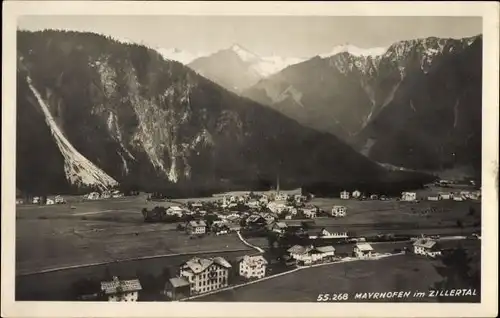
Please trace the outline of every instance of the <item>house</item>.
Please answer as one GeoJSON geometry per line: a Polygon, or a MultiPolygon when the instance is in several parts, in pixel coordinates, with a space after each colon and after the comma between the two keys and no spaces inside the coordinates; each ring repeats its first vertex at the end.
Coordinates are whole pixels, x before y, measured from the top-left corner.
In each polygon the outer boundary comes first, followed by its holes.
{"type": "Polygon", "coordinates": [[[296,203],[300,203],[306,201],[306,200],[305,196],[304,196],[300,194],[295,194],[293,198],[296,203]]]}
{"type": "Polygon", "coordinates": [[[362,194],[361,193],[359,190],[356,190],[352,192],[352,197],[356,199],[361,197],[362,194]]]}
{"type": "Polygon", "coordinates": [[[373,249],[371,245],[367,243],[357,243],[354,248],[353,251],[355,256],[359,258],[368,258],[372,256],[373,249]]]}
{"type": "Polygon", "coordinates": [[[183,209],[181,207],[177,206],[170,206],[166,211],[167,214],[170,215],[176,215],[180,217],[183,215],[183,209]]]}
{"type": "Polygon", "coordinates": [[[207,258],[201,258],[195,257],[183,263],[180,267],[180,276],[190,283],[190,294],[192,295],[216,290],[228,286],[229,272],[231,266],[228,261],[221,257],[207,258]]]}
{"type": "Polygon", "coordinates": [[[274,198],[276,202],[277,201],[286,201],[288,199],[288,195],[287,194],[278,192],[279,193],[276,193],[274,198]]]}
{"type": "Polygon", "coordinates": [[[241,226],[239,224],[231,223],[229,224],[228,225],[228,231],[231,232],[236,232],[241,230],[241,226]]]}
{"type": "Polygon", "coordinates": [[[431,239],[423,238],[419,239],[413,243],[414,251],[415,254],[427,256],[434,257],[441,254],[441,251],[437,249],[438,245],[437,242],[431,239]]]}
{"type": "Polygon", "coordinates": [[[282,222],[275,222],[271,227],[271,231],[281,234],[284,234],[287,228],[288,227],[286,223],[282,222]]]}
{"type": "Polygon", "coordinates": [[[105,191],[101,194],[101,198],[103,199],[107,199],[111,197],[111,193],[107,191],[105,191]]]}
{"type": "Polygon", "coordinates": [[[55,198],[55,203],[58,204],[65,204],[66,202],[64,198],[62,196],[58,195],[55,198]]]}
{"type": "Polygon", "coordinates": [[[40,197],[36,196],[34,198],[33,196],[32,203],[33,204],[40,204],[40,197]]]}
{"type": "Polygon", "coordinates": [[[439,195],[441,199],[446,200],[452,199],[452,194],[448,192],[441,192],[437,195],[439,195]]]}
{"type": "Polygon", "coordinates": [[[370,199],[373,200],[378,200],[379,199],[378,195],[374,194],[372,194],[371,196],[370,194],[370,199]]]}
{"type": "Polygon", "coordinates": [[[294,245],[286,251],[289,253],[290,257],[297,261],[298,263],[311,264],[315,262],[330,258],[334,256],[335,249],[333,246],[313,247],[312,245],[308,246],[294,245]]]}
{"type": "Polygon", "coordinates": [[[16,205],[21,204],[25,203],[24,202],[23,199],[17,198],[16,201],[16,205]]]}
{"type": "Polygon", "coordinates": [[[311,239],[320,238],[346,238],[348,237],[348,233],[344,231],[334,232],[330,232],[323,228],[318,234],[317,236],[310,236],[311,239]]]}
{"type": "Polygon", "coordinates": [[[416,193],[414,192],[402,192],[401,200],[403,201],[410,202],[416,201],[416,193]]]}
{"type": "Polygon", "coordinates": [[[56,202],[52,199],[48,198],[46,201],[46,205],[54,205],[55,203],[56,202]]]}
{"type": "Polygon", "coordinates": [[[261,213],[260,215],[265,219],[267,224],[271,224],[272,223],[276,220],[278,219],[278,218],[277,214],[273,213],[261,213]]]}
{"type": "Polygon", "coordinates": [[[335,217],[342,217],[346,216],[347,208],[344,206],[333,206],[332,211],[332,216],[335,217]]]}
{"type": "Polygon", "coordinates": [[[479,191],[474,191],[469,194],[469,199],[474,200],[480,200],[481,198],[481,192],[479,191]]]}
{"type": "Polygon", "coordinates": [[[283,201],[272,201],[267,204],[267,208],[274,213],[280,214],[284,211],[288,209],[285,202],[283,201]]]}
{"type": "Polygon", "coordinates": [[[347,232],[343,231],[335,232],[329,232],[325,229],[321,229],[321,230],[318,235],[319,236],[310,236],[310,238],[319,238],[317,237],[324,238],[346,238],[348,237],[347,232]]]}
{"type": "Polygon", "coordinates": [[[349,199],[350,195],[348,191],[342,191],[340,194],[340,198],[345,200],[349,199]]]}
{"type": "Polygon", "coordinates": [[[266,267],[268,263],[266,259],[262,255],[258,255],[252,256],[245,255],[239,262],[239,275],[244,277],[248,279],[253,278],[263,278],[266,274],[266,267]]]}
{"type": "Polygon", "coordinates": [[[290,214],[286,214],[284,218],[286,220],[291,220],[292,219],[292,215],[290,214]]]}
{"type": "Polygon", "coordinates": [[[251,200],[246,204],[249,208],[253,209],[257,209],[260,208],[261,204],[259,201],[255,200],[251,200]]]}
{"type": "Polygon", "coordinates": [[[203,204],[200,202],[194,202],[196,203],[192,203],[191,206],[194,209],[199,209],[203,208],[203,204]]]}
{"type": "Polygon", "coordinates": [[[115,276],[112,281],[107,281],[101,282],[101,291],[109,302],[136,302],[138,299],[138,294],[142,289],[139,279],[127,280],[120,280],[115,276]]]}
{"type": "Polygon", "coordinates": [[[228,215],[224,218],[228,221],[233,222],[239,222],[240,218],[241,219],[240,215],[233,213],[228,215]]]}
{"type": "Polygon", "coordinates": [[[308,208],[303,208],[302,211],[305,217],[310,218],[316,218],[317,214],[317,208],[315,207],[310,207],[308,208]]]}
{"type": "Polygon", "coordinates": [[[265,195],[263,195],[259,200],[260,203],[264,205],[268,204],[269,200],[269,198],[265,195]]]}
{"type": "Polygon", "coordinates": [[[435,195],[431,196],[428,196],[427,199],[429,201],[438,201],[442,198],[439,197],[441,196],[435,195]]]}
{"type": "Polygon", "coordinates": [[[464,201],[465,199],[465,197],[459,193],[453,193],[452,195],[452,199],[455,201],[464,201]]]}
{"type": "Polygon", "coordinates": [[[205,234],[206,232],[206,223],[202,220],[192,220],[194,221],[190,221],[186,227],[186,230],[188,234],[193,235],[205,234]]]}
{"type": "Polygon", "coordinates": [[[173,277],[175,278],[170,278],[166,283],[165,289],[165,293],[170,299],[174,300],[178,300],[182,298],[189,297],[190,295],[190,284],[185,278],[181,277],[173,277]]]}
{"type": "Polygon", "coordinates": [[[99,193],[95,192],[92,192],[88,194],[85,197],[86,199],[91,200],[98,200],[100,197],[99,193]]]}
{"type": "Polygon", "coordinates": [[[302,262],[306,264],[311,263],[312,263],[312,258],[309,252],[313,249],[312,246],[307,246],[295,245],[291,247],[287,250],[287,251],[291,258],[299,262],[302,262]]]}
{"type": "Polygon", "coordinates": [[[112,192],[112,197],[115,198],[119,198],[124,196],[123,193],[122,193],[118,190],[116,190],[112,192]]]}
{"type": "Polygon", "coordinates": [[[258,214],[251,214],[246,220],[246,224],[249,225],[260,225],[262,226],[267,224],[267,222],[265,218],[258,214]]]}
{"type": "Polygon", "coordinates": [[[332,246],[323,246],[319,247],[316,247],[311,251],[312,257],[318,260],[332,259],[334,257],[335,253],[335,248],[332,246]]]}

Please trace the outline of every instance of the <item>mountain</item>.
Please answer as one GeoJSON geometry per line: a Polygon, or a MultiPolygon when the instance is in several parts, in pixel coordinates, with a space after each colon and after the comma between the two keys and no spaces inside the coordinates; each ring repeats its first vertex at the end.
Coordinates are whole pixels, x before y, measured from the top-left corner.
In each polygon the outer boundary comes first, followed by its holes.
{"type": "Polygon", "coordinates": [[[366,49],[358,47],[348,43],[347,43],[334,47],[330,52],[318,55],[323,58],[327,58],[338,54],[347,52],[351,55],[358,57],[366,57],[370,56],[375,57],[379,56],[383,54],[387,51],[387,48],[381,47],[370,48],[366,49]]]}
{"type": "Polygon", "coordinates": [[[201,75],[211,80],[229,90],[238,93],[250,87],[255,84],[260,80],[274,73],[278,72],[289,65],[304,61],[299,58],[284,58],[276,56],[266,57],[262,57],[246,49],[240,45],[234,43],[230,48],[221,50],[208,56],[198,58],[187,65],[201,75]]]}
{"type": "Polygon", "coordinates": [[[155,50],[157,51],[166,59],[179,62],[183,64],[187,65],[196,59],[209,54],[204,53],[193,53],[176,48],[165,49],[163,48],[159,48],[155,50]]]}
{"type": "Polygon", "coordinates": [[[246,91],[242,95],[269,106],[304,125],[336,135],[373,160],[414,169],[438,170],[458,165],[472,165],[480,171],[481,135],[481,107],[482,35],[463,39],[442,39],[434,37],[398,42],[385,49],[379,48],[368,50],[346,45],[335,48],[331,52],[291,66],[261,81],[246,91]]]}
{"type": "Polygon", "coordinates": [[[165,189],[178,190],[266,187],[279,175],[281,183],[291,185],[324,182],[376,181],[386,177],[386,171],[355,151],[332,135],[304,127],[276,111],[230,92],[199,75],[189,68],[177,62],[165,60],[158,52],[136,44],[124,44],[97,34],[47,30],[39,32],[18,31],[17,106],[17,188],[26,193],[34,194],[75,191],[83,189],[114,187],[118,184],[149,189],[165,189]]]}

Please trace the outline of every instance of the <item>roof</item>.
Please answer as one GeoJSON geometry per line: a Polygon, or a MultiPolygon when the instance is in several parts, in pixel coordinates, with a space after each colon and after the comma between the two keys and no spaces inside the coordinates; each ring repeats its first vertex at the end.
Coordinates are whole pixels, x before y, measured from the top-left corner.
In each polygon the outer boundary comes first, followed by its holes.
{"type": "Polygon", "coordinates": [[[360,251],[373,251],[373,249],[371,245],[367,243],[357,243],[356,246],[360,251]]]}
{"type": "Polygon", "coordinates": [[[169,280],[172,286],[176,288],[185,286],[189,286],[190,283],[185,279],[181,277],[170,278],[169,280]]]}
{"type": "Polygon", "coordinates": [[[247,263],[247,264],[251,266],[258,265],[264,265],[268,264],[268,261],[261,255],[257,255],[253,256],[245,255],[244,257],[239,260],[242,261],[243,261],[247,263]]]}
{"type": "Polygon", "coordinates": [[[315,223],[315,221],[310,219],[297,219],[295,220],[287,220],[282,222],[286,224],[286,225],[290,227],[297,226],[303,226],[303,223],[315,223]]]}
{"type": "Polygon", "coordinates": [[[101,290],[105,292],[105,294],[115,294],[119,292],[117,289],[120,287],[121,288],[121,292],[130,292],[143,290],[139,280],[138,279],[128,280],[119,280],[118,278],[114,277],[113,281],[107,281],[101,282],[101,290]]]}
{"type": "Polygon", "coordinates": [[[322,253],[333,252],[335,251],[335,248],[332,246],[320,246],[322,247],[317,247],[314,249],[322,253]]]}
{"type": "Polygon", "coordinates": [[[189,225],[195,227],[201,227],[201,226],[205,227],[206,225],[205,221],[201,220],[194,220],[189,222],[189,225]]]}
{"type": "Polygon", "coordinates": [[[335,205],[335,207],[334,205],[332,209],[342,209],[340,208],[346,209],[346,207],[344,206],[339,205],[335,205]]]}
{"type": "Polygon", "coordinates": [[[304,254],[310,251],[311,249],[310,247],[306,247],[299,245],[295,245],[288,249],[287,252],[295,254],[304,254]]]}
{"type": "Polygon", "coordinates": [[[167,208],[169,209],[167,210],[171,210],[182,211],[182,208],[178,206],[171,206],[167,208]]]}
{"type": "Polygon", "coordinates": [[[222,257],[216,257],[213,259],[214,263],[215,263],[222,266],[226,268],[230,268],[232,267],[230,263],[225,259],[222,257]]]}
{"type": "Polygon", "coordinates": [[[275,225],[280,228],[286,228],[287,226],[287,224],[283,222],[276,222],[275,225]]]}
{"type": "Polygon", "coordinates": [[[250,215],[247,219],[246,221],[249,222],[255,222],[262,218],[260,215],[253,214],[255,215],[250,215]]]}
{"type": "Polygon", "coordinates": [[[416,241],[415,241],[413,245],[416,246],[427,248],[429,249],[435,246],[436,245],[436,241],[429,239],[421,238],[416,241]]]}
{"type": "Polygon", "coordinates": [[[212,259],[195,257],[182,264],[190,269],[195,273],[199,273],[204,271],[205,270],[214,263],[226,268],[231,268],[231,264],[223,258],[221,257],[216,257],[212,259]]]}

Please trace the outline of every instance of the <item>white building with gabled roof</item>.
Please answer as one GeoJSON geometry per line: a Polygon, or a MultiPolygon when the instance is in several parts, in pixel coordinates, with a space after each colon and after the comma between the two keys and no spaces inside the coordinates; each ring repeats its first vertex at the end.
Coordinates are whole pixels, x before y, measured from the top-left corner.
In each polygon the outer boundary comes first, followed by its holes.
{"type": "Polygon", "coordinates": [[[142,289],[139,279],[127,280],[120,280],[115,276],[112,281],[107,281],[101,282],[101,291],[109,302],[136,302],[138,299],[138,294],[142,289]]]}
{"type": "Polygon", "coordinates": [[[359,258],[371,258],[374,251],[373,247],[370,244],[366,243],[357,243],[354,247],[353,251],[355,256],[359,258]]]}
{"type": "Polygon", "coordinates": [[[441,251],[438,249],[438,245],[436,241],[431,239],[425,238],[421,238],[416,241],[413,244],[414,249],[414,253],[418,255],[422,255],[426,256],[435,257],[439,255],[441,255],[441,251]]]}

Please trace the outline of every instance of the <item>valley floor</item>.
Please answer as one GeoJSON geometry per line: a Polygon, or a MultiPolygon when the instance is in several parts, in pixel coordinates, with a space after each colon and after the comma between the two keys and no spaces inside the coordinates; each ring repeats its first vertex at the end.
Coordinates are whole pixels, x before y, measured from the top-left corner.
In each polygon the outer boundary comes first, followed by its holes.
{"type": "MultiPolygon", "coordinates": [[[[344,302],[388,301],[413,302],[436,302],[437,298],[431,296],[428,292],[434,283],[443,280],[434,268],[439,262],[424,257],[412,255],[399,255],[377,260],[368,260],[339,263],[301,270],[293,273],[231,290],[223,291],[219,293],[196,299],[196,301],[272,302],[317,302],[319,294],[340,294],[347,293],[348,297],[344,302]],[[426,296],[422,298],[409,297],[402,299],[395,299],[364,300],[356,299],[356,294],[365,293],[374,293],[393,292],[395,291],[411,292],[412,296],[416,291],[426,292],[426,296]]],[[[474,297],[471,302],[480,302],[480,297],[474,297]]]]}
{"type": "MultiPolygon", "coordinates": [[[[156,205],[170,205],[175,203],[146,202],[144,196],[108,200],[81,202],[70,199],[68,204],[49,206],[19,205],[16,212],[16,300],[45,299],[60,300],[65,299],[70,283],[82,277],[99,277],[108,266],[119,275],[134,276],[138,270],[159,273],[165,266],[175,271],[178,265],[197,253],[202,256],[219,255],[232,259],[245,254],[255,253],[255,249],[243,243],[236,234],[216,236],[210,235],[200,238],[190,239],[188,235],[175,229],[177,224],[144,223],[141,211],[144,207],[151,208],[156,205]]],[[[424,209],[430,206],[429,202],[407,203],[392,201],[361,201],[317,198],[311,202],[326,210],[337,204],[348,206],[346,218],[317,218],[315,228],[342,229],[356,232],[359,236],[384,233],[458,235],[480,234],[480,202],[433,202],[440,212],[426,216],[410,211],[424,209]],[[456,226],[456,219],[461,219],[464,225],[461,229],[456,226]],[[468,213],[471,206],[477,211],[473,216],[468,213]]],[[[359,285],[369,282],[367,286],[394,286],[400,284],[421,283],[417,277],[426,277],[427,284],[437,276],[427,267],[432,261],[415,259],[403,262],[388,260],[365,262],[352,266],[351,274],[344,276],[343,265],[339,264],[311,270],[316,274],[299,273],[246,287],[228,293],[228,299],[247,301],[264,299],[298,301],[315,298],[319,292],[332,293],[346,289],[357,290],[359,285]],[[395,267],[384,273],[384,264],[395,267]],[[323,281],[312,284],[306,277],[323,281]],[[285,289],[291,291],[280,296],[285,289]],[[402,280],[398,275],[409,276],[402,280]],[[328,286],[335,286],[334,291],[328,286]],[[389,279],[387,285],[383,281],[389,279]]],[[[377,243],[373,245],[377,252],[384,253],[410,245],[409,241],[392,243],[377,243]]],[[[249,244],[266,249],[269,245],[266,238],[244,238],[249,244]]],[[[336,246],[337,253],[352,253],[352,244],[336,246]]],[[[409,255],[397,259],[410,260],[409,255]]]]}

